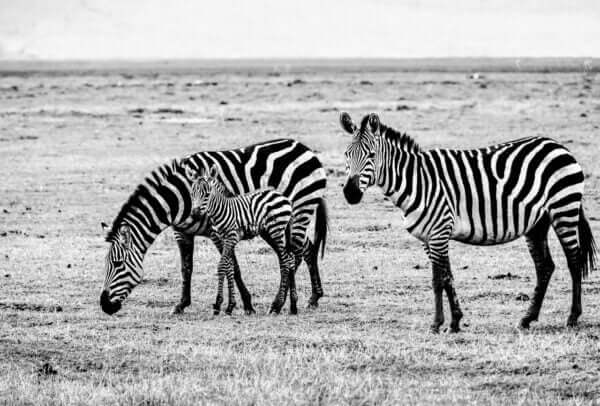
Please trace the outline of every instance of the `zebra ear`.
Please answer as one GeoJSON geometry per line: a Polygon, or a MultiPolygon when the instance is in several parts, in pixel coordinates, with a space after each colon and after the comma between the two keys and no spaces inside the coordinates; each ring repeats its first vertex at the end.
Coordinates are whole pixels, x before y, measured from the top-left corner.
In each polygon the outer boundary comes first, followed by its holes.
{"type": "Polygon", "coordinates": [[[347,112],[342,112],[340,115],[340,123],[343,129],[347,132],[353,135],[357,128],[357,127],[352,120],[350,116],[347,112]]]}
{"type": "Polygon", "coordinates": [[[198,172],[193,169],[188,165],[186,165],[185,168],[185,175],[187,178],[188,179],[192,181],[195,181],[199,176],[198,172]]]}
{"type": "Polygon", "coordinates": [[[380,121],[378,115],[374,113],[370,114],[368,122],[372,133],[376,135],[378,135],[380,125],[380,121]]]}
{"type": "Polygon", "coordinates": [[[122,245],[128,248],[131,246],[131,230],[129,225],[125,224],[124,224],[119,227],[119,235],[118,239],[121,245],[122,245]]]}

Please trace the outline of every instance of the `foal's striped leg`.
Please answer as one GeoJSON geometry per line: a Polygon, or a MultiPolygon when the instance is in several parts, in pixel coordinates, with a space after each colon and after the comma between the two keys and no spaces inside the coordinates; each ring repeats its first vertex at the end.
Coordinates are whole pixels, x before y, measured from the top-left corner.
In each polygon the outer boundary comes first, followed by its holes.
{"type": "Polygon", "coordinates": [[[239,240],[238,232],[232,232],[223,237],[223,250],[221,260],[218,267],[218,292],[216,301],[214,307],[214,313],[215,315],[219,314],[221,305],[223,301],[223,295],[222,297],[224,277],[227,276],[228,288],[228,306],[226,310],[226,314],[231,314],[236,304],[235,299],[233,280],[233,259],[235,246],[239,240]]]}
{"type": "MultiPolygon", "coordinates": [[[[243,304],[244,310],[247,315],[255,314],[256,313],[252,305],[251,296],[242,279],[241,273],[234,251],[231,256],[233,263],[233,276],[239,291],[243,304]]],[[[221,255],[223,251],[223,244],[219,236],[214,231],[210,233],[210,237],[213,242],[218,250],[221,255]]]]}

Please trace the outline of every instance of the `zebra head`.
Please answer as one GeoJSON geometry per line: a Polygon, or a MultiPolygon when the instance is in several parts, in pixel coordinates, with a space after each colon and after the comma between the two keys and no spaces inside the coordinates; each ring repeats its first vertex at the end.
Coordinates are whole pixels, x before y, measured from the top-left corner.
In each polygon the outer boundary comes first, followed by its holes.
{"type": "MultiPolygon", "coordinates": [[[[141,261],[135,253],[131,227],[128,223],[123,223],[117,228],[109,232],[106,239],[111,245],[105,261],[105,267],[106,269],[104,285],[100,300],[101,307],[104,312],[111,315],[120,310],[122,303],[132,290],[136,286],[141,282],[141,261]]],[[[107,228],[106,224],[102,223],[103,228],[107,228]]]]}
{"type": "Polygon", "coordinates": [[[355,125],[348,113],[342,112],[340,116],[340,122],[343,129],[352,135],[352,141],[345,151],[346,169],[348,177],[343,190],[346,200],[351,204],[356,204],[361,201],[363,193],[367,188],[375,183],[376,177],[376,167],[377,153],[380,137],[380,122],[377,114],[373,113],[364,117],[361,123],[360,128],[355,125]]]}
{"type": "Polygon", "coordinates": [[[192,211],[192,216],[198,218],[206,215],[209,198],[211,194],[217,174],[217,167],[212,166],[208,175],[203,171],[201,174],[188,174],[188,178],[192,179],[193,181],[191,189],[192,211]]]}

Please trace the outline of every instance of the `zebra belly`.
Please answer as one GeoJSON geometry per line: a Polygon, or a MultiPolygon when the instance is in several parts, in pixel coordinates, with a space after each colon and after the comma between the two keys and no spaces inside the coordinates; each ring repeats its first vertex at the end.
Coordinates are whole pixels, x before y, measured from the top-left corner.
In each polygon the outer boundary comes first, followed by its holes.
{"type": "Polygon", "coordinates": [[[542,208],[531,213],[530,221],[518,228],[513,227],[514,222],[512,214],[508,216],[510,226],[496,223],[496,227],[489,230],[484,228],[481,224],[475,224],[472,226],[470,221],[465,218],[455,219],[453,231],[450,238],[454,240],[473,245],[492,245],[508,243],[515,240],[524,235],[536,225],[545,212],[542,208]]]}

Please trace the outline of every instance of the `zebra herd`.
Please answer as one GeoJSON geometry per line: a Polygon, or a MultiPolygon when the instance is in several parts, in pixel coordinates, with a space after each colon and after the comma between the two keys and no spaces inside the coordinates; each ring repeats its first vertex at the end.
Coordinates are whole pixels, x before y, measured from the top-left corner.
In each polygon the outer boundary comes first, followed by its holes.
{"type": "MultiPolygon", "coordinates": [[[[564,250],[572,280],[572,303],[567,324],[574,327],[581,313],[581,282],[595,266],[596,246],[582,206],[584,176],[581,167],[565,147],[548,138],[530,137],[475,150],[423,149],[409,136],[383,124],[375,113],[366,115],[357,126],[346,112],[340,115],[341,127],[352,136],[345,153],[347,178],[343,191],[347,203],[358,204],[367,188],[376,185],[404,213],[407,230],[421,241],[432,265],[434,301],[434,318],[430,329],[436,333],[444,322],[443,292],[448,299],[451,315],[450,331],[459,332],[462,313],[453,281],[448,252],[449,239],[477,245],[502,244],[524,236],[536,269],[537,282],[530,305],[519,326],[526,328],[537,319],[554,266],[548,246],[548,231],[553,228],[564,250]]],[[[234,250],[238,240],[260,235],[274,249],[280,261],[281,283],[270,311],[279,313],[290,290],[290,313],[296,313],[295,273],[303,259],[308,265],[312,288],[309,306],[316,307],[323,294],[318,265],[318,254],[323,252],[327,235],[328,221],[325,199],[326,178],[323,166],[313,151],[295,140],[279,139],[232,150],[200,152],[156,168],[133,192],[108,229],[106,240],[111,245],[106,259],[106,275],[100,301],[103,311],[109,314],[117,312],[134,287],[141,282],[143,256],[159,234],[168,227],[173,228],[181,256],[182,293],[172,313],[182,313],[191,301],[191,281],[195,235],[210,238],[222,255],[218,266],[219,284],[214,312],[221,311],[223,280],[227,277],[229,297],[226,313],[231,314],[235,305],[233,281],[237,285],[246,314],[254,313],[250,294],[244,284],[234,250]],[[308,236],[311,223],[315,226],[312,240],[308,236]]]]}

